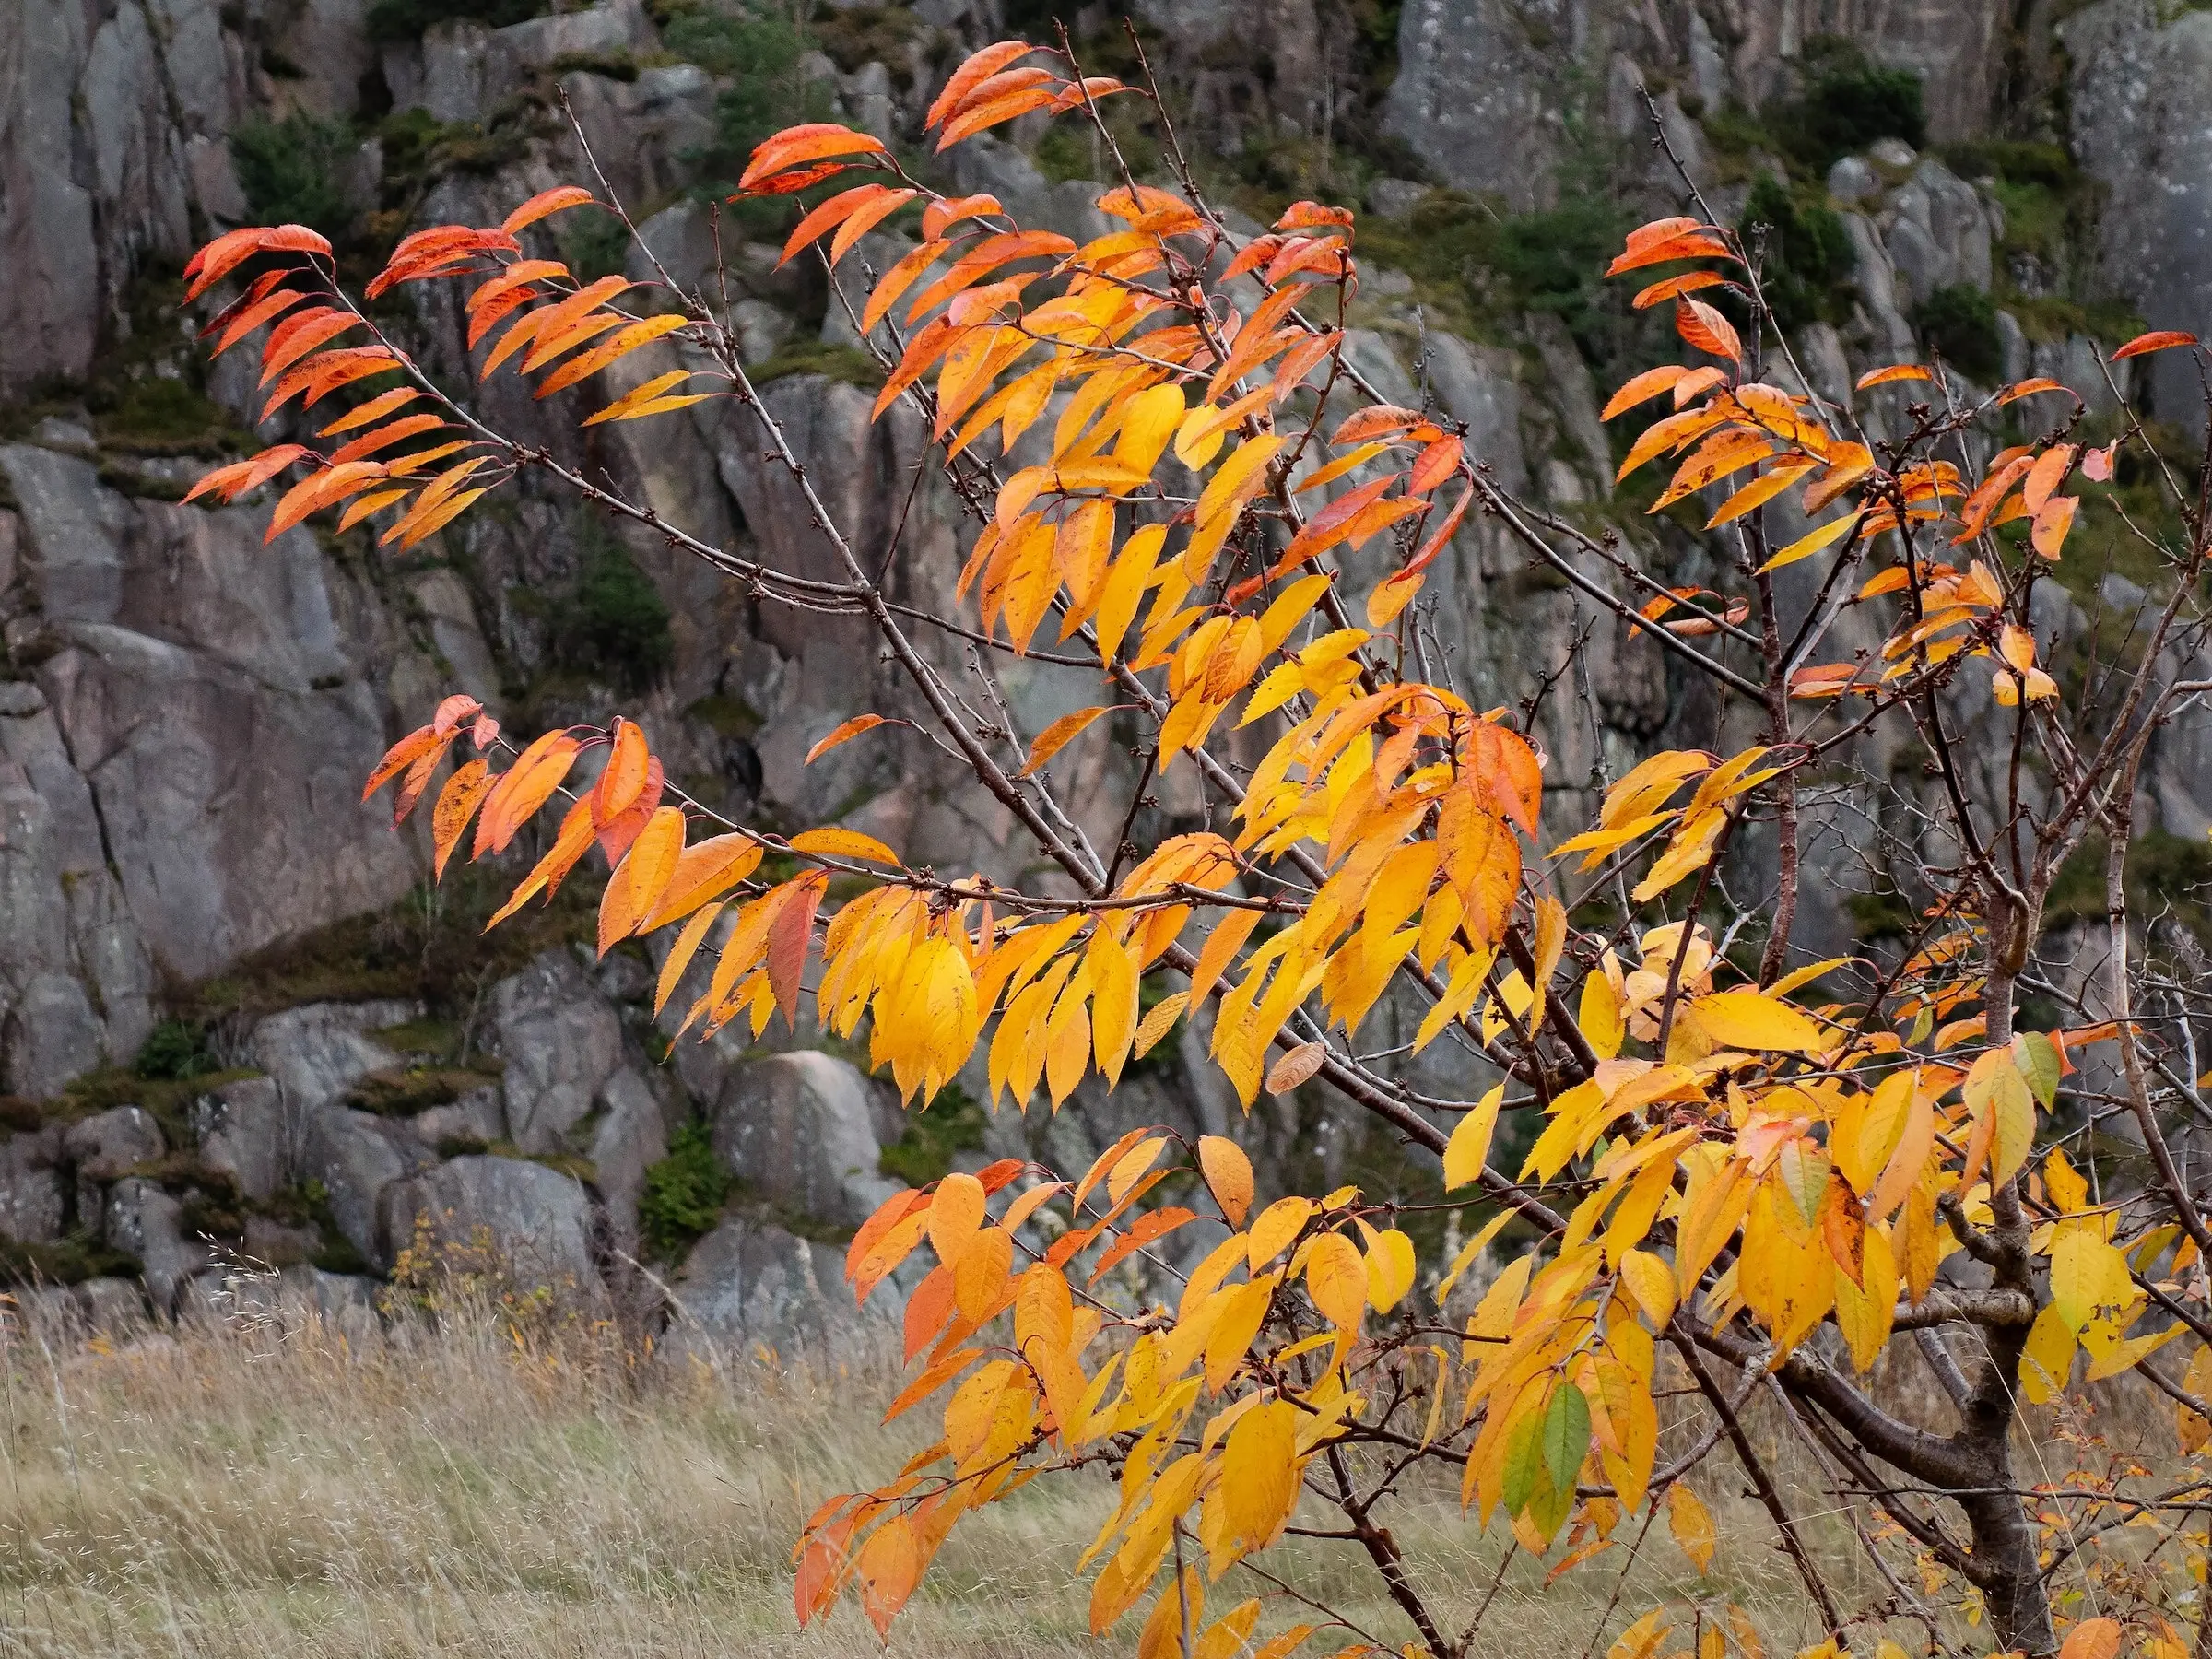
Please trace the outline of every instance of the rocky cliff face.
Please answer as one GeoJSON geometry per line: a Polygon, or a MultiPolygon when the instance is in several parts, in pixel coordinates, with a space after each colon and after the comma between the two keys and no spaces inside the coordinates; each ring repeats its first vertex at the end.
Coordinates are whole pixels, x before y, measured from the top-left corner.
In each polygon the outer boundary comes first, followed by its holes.
{"type": "MultiPolygon", "coordinates": [[[[218,512],[175,502],[198,471],[250,441],[252,370],[203,361],[175,305],[180,261],[202,237],[253,218],[315,216],[359,262],[419,222],[492,219],[530,192],[585,175],[563,100],[665,265],[689,282],[727,252],[734,305],[776,413],[865,547],[901,537],[895,578],[917,600],[948,592],[969,535],[941,488],[909,489],[924,435],[901,417],[871,426],[849,322],[818,279],[778,269],[762,225],[710,211],[735,157],[770,124],[827,114],[907,140],[950,62],[1053,7],[976,0],[820,8],[798,32],[728,0],[599,0],[497,29],[385,0],[56,0],[0,18],[0,1241],[16,1270],[69,1277],[136,1270],[172,1306],[232,1251],[313,1273],[382,1271],[478,1235],[538,1277],[627,1295],[646,1255],[691,1256],[675,1288],[697,1331],[827,1331],[836,1272],[822,1246],[905,1174],[1007,1154],[1080,1165],[1126,1124],[1157,1119],[1246,1135],[1273,1169],[1394,1172],[1295,1100],[1237,1123],[1194,1036],[1115,1097],[1041,1123],[959,1113],[922,1132],[840,1057],[666,1047],[646,1012],[650,963],[591,964],[550,933],[532,959],[432,962],[433,920],[419,845],[357,801],[373,757],[446,690],[474,691],[516,725],[637,712],[698,794],[788,827],[843,818],[928,862],[1014,873],[1025,852],[924,745],[870,741],[804,767],[806,748],[889,680],[853,622],[761,610],[708,570],[530,492],[400,561],[309,527],[261,545],[266,501],[218,512]],[[365,949],[374,973],[331,971],[365,949]]],[[[2109,404],[2090,341],[2141,319],[2212,333],[2212,16],[2101,0],[2048,36],[1984,0],[1669,0],[1633,7],[1608,0],[1143,0],[1136,9],[1202,171],[1252,216],[1317,189],[1366,200],[1357,362],[1393,400],[1442,408],[1508,486],[1624,539],[1670,582],[1712,575],[1715,553],[1614,497],[1596,379],[1635,365],[1635,321],[1588,280],[1608,238],[1686,194],[1648,144],[1648,107],[1713,213],[1762,223],[1792,288],[1795,359],[1818,395],[1931,342],[1970,380],[2047,374],[2109,404]]],[[[1712,715],[1649,640],[1633,641],[1477,526],[1429,587],[1447,671],[1481,703],[1532,698],[1587,628],[1602,630],[1587,680],[1536,703],[1559,820],[1663,734],[1711,741],[1712,715]]],[[[660,421],[589,441],[502,382],[499,418],[701,534],[803,571],[825,555],[735,417],[660,421]]],[[[955,182],[1075,234],[1096,233],[1094,156],[1028,128],[963,148],[955,182]]],[[[1826,875],[1804,941],[1821,955],[1853,947],[1878,908],[1881,803],[1859,782],[1838,780],[1814,842],[1826,875]]],[[[2152,821],[2200,842],[2212,818],[2204,730],[2176,728],[2147,788],[2152,821]]],[[[394,320],[436,372],[466,374],[454,296],[419,288],[394,320]]],[[[1092,700],[1083,677],[1028,664],[1007,684],[1025,731],[1092,700]]],[[[2124,571],[2094,568],[2051,619],[2069,638],[2128,595],[2124,571]]],[[[1139,830],[1164,834],[1202,812],[1188,772],[1163,781],[1139,830]]],[[[2163,418],[2201,421],[2192,387],[2160,379],[2149,392],[2163,418]]],[[[1077,792],[1108,812],[1127,761],[1109,754],[1077,792]]],[[[1088,10],[1065,9],[1106,64],[1126,51],[1088,10]]],[[[624,250],[584,232],[565,256],[612,269],[624,250]]],[[[863,251],[878,269],[904,245],[887,234],[863,251]]]]}

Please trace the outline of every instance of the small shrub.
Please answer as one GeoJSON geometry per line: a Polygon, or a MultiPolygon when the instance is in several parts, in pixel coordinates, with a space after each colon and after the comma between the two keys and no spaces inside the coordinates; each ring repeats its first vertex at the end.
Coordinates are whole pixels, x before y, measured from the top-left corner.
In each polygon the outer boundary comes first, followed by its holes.
{"type": "Polygon", "coordinates": [[[667,1156],[646,1169],[638,1210],[642,1241],[649,1255],[661,1262],[673,1262],[716,1224],[732,1182],[713,1154],[708,1124],[695,1118],[679,1128],[671,1138],[667,1156]]]}
{"type": "Polygon", "coordinates": [[[257,117],[241,124],[229,137],[233,164],[254,224],[300,223],[336,239],[353,217],[339,182],[340,172],[353,146],[353,136],[342,123],[297,112],[277,122],[257,117]]]}
{"type": "Polygon", "coordinates": [[[1913,319],[1928,346],[1969,376],[1985,383],[1994,382],[2001,371],[2001,343],[1997,329],[1995,302],[1989,294],[1968,284],[1936,288],[1917,309],[1913,319]]]}
{"type": "Polygon", "coordinates": [[[173,1018],[158,1022],[143,1044],[132,1067],[138,1077],[150,1080],[182,1080],[212,1073],[218,1067],[206,1048],[204,1031],[194,1023],[173,1018]]]}
{"type": "Polygon", "coordinates": [[[1854,267],[1853,252],[1841,218],[1819,201],[1800,197],[1770,173],[1760,175],[1748,196],[1740,226],[1748,242],[1753,226],[1765,226],[1763,285],[1779,324],[1792,331],[1814,321],[1839,321],[1845,312],[1843,288],[1854,267]]]}
{"type": "Polygon", "coordinates": [[[1925,117],[1922,86],[1916,74],[1876,65],[1856,43],[1834,37],[1818,37],[1807,42],[1803,57],[1804,88],[1798,97],[1769,115],[1768,124],[1797,159],[1822,171],[1841,157],[1864,149],[1880,138],[1894,136],[1916,147],[1925,140],[1925,117]]]}
{"type": "Polygon", "coordinates": [[[561,668],[596,674],[633,692],[645,690],[671,664],[675,653],[668,609],[660,594],[621,543],[596,524],[586,538],[582,566],[572,592],[551,605],[550,630],[553,657],[561,668]]]}
{"type": "Polygon", "coordinates": [[[957,1085],[947,1086],[926,1109],[910,1113],[900,1138],[880,1152],[879,1171],[919,1187],[939,1179],[951,1170],[956,1154],[983,1149],[985,1119],[982,1108],[957,1085]]]}

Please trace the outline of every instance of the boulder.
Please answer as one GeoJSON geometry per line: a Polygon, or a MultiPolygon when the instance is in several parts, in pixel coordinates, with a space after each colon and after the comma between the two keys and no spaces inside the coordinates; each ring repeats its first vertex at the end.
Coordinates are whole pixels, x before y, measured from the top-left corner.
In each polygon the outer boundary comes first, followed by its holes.
{"type": "Polygon", "coordinates": [[[459,1157],[391,1187],[382,1199],[384,1231],[396,1247],[408,1241],[421,1227],[439,1248],[473,1249],[480,1229],[518,1282],[582,1290],[599,1285],[592,1248],[593,1226],[588,1194],[576,1178],[533,1161],[493,1156],[459,1157]]]}
{"type": "Polygon", "coordinates": [[[600,1092],[601,1113],[594,1129],[589,1151],[613,1243],[634,1255],[638,1239],[637,1207],[647,1167],[667,1155],[667,1136],[661,1108],[645,1080],[626,1066],[611,1076],[600,1092]]]}
{"type": "Polygon", "coordinates": [[[254,1064],[276,1084],[281,1099],[293,1112],[310,1115],[335,1103],[364,1076],[400,1065],[402,1057],[369,1034],[420,1016],[419,1004],[384,1000],[355,1004],[309,1004],[265,1018],[255,1025],[247,1044],[254,1064]]]}
{"type": "Polygon", "coordinates": [[[159,1158],[166,1148],[163,1137],[153,1118],[137,1105],[121,1105],[70,1124],[63,1135],[63,1151],[80,1180],[105,1182],[119,1179],[135,1167],[159,1158]]]}
{"type": "Polygon", "coordinates": [[[1900,297],[1908,306],[1923,303],[1939,288],[1965,286],[1986,291],[1991,284],[1993,228],[1990,216],[1977,191],[1934,158],[1923,158],[1878,219],[1890,263],[1904,290],[1900,297]]]}
{"type": "Polygon", "coordinates": [[[229,1175],[242,1196],[264,1201],[288,1183],[296,1159],[297,1117],[287,1111],[284,1095],[274,1079],[263,1076],[226,1084],[199,1098],[193,1105],[191,1122],[202,1164],[229,1175]]]}
{"type": "Polygon", "coordinates": [[[492,1046],[506,1064],[502,1083],[507,1128],[512,1139],[524,1153],[542,1154],[563,1149],[567,1134],[589,1113],[597,1092],[622,1060],[619,1016],[596,991],[570,949],[558,948],[542,953],[522,972],[498,982],[488,997],[492,1046]]]}
{"type": "Polygon", "coordinates": [[[882,1285],[865,1306],[856,1304],[843,1279],[841,1253],[833,1247],[806,1241],[773,1226],[735,1218],[723,1223],[694,1245],[673,1287],[679,1307],[662,1347],[672,1356],[760,1344],[789,1359],[796,1350],[836,1347],[860,1339],[890,1335],[902,1302],[893,1285],[882,1285]]]}
{"type": "Polygon", "coordinates": [[[18,1242],[48,1242],[59,1239],[65,1216],[62,1134],[58,1126],[49,1124],[34,1132],[15,1134],[0,1144],[0,1236],[18,1242]]]}
{"type": "Polygon", "coordinates": [[[1451,184],[1474,193],[1499,193],[1518,211],[1542,205],[1553,189],[1563,125],[1552,100],[1559,66],[1555,54],[1534,43],[1538,29],[1559,39],[1571,35],[1570,6],[1558,0],[1518,8],[1500,0],[1406,0],[1399,14],[1398,68],[1384,106],[1384,128],[1411,146],[1451,184]]]}
{"type": "Polygon", "coordinates": [[[858,1225],[894,1189],[881,1175],[870,1091],[863,1075],[848,1063],[820,1052],[801,1050],[744,1064],[730,1071],[711,1112],[712,1144],[718,1159],[761,1199],[783,1210],[840,1225],[858,1225]]]}
{"type": "Polygon", "coordinates": [[[505,1138],[505,1126],[499,1087],[488,1085],[471,1090],[449,1103],[426,1109],[409,1120],[418,1139],[433,1152],[453,1144],[470,1141],[486,1144],[505,1138]]]}
{"type": "Polygon", "coordinates": [[[0,1088],[35,1098],[52,1098],[72,1077],[102,1063],[128,1060],[152,1027],[153,964],[111,869],[92,793],[74,763],[42,693],[30,681],[0,682],[0,913],[8,923],[0,933],[0,1088]]]}
{"type": "Polygon", "coordinates": [[[302,1138],[302,1175],[320,1182],[327,1192],[333,1221],[366,1260],[387,1260],[406,1239],[380,1232],[380,1200],[386,1187],[434,1163],[434,1155],[423,1147],[407,1125],[349,1109],[330,1107],[307,1119],[302,1138]]]}
{"type": "Polygon", "coordinates": [[[138,1259],[147,1294],[157,1311],[166,1315],[176,1310],[180,1291],[189,1278],[207,1265],[213,1254],[206,1241],[186,1236],[180,1200],[149,1180],[130,1178],[116,1182],[109,1191],[102,1229],[107,1244],[138,1259]]]}

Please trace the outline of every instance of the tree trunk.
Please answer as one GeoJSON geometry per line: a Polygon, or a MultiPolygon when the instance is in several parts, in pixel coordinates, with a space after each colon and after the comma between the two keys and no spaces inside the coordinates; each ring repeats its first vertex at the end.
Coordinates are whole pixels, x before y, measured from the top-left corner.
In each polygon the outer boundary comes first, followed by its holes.
{"type": "MultiPolygon", "coordinates": [[[[2046,1659],[2059,1650],[2040,1563],[2040,1533],[2023,1500],[2008,1490],[1991,1490],[1962,1500],[1971,1531],[1971,1556],[1978,1571],[1974,1574],[1988,1608],[1994,1644],[1999,1651],[2018,1651],[2031,1659],[2046,1659]]],[[[1998,1459],[1992,1488],[2010,1487],[2008,1459],[1998,1459]]]]}

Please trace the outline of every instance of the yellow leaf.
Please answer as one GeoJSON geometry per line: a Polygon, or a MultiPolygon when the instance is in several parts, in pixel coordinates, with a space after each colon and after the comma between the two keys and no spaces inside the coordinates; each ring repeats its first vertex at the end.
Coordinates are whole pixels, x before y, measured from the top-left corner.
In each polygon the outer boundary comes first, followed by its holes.
{"type": "Polygon", "coordinates": [[[1341,1233],[1325,1232],[1315,1238],[1306,1249],[1305,1273],[1308,1293],[1319,1312],[1341,1331],[1349,1332],[1359,1328],[1368,1300],[1368,1276],[1366,1264],[1356,1245],[1341,1233]]]}
{"type": "Polygon", "coordinates": [[[1254,1220],[1249,1233],[1247,1257],[1249,1269],[1256,1273],[1288,1246],[1315,1212],[1316,1206],[1311,1198],[1293,1196],[1280,1199],[1270,1205],[1254,1220]]]}
{"type": "Polygon", "coordinates": [[[1606,972],[1594,971],[1585,978],[1581,996],[1577,1024],[1601,1060],[1617,1057],[1626,1036],[1619,998],[1606,972]]]}
{"type": "Polygon", "coordinates": [[[1254,1181],[1251,1161],[1241,1148],[1224,1136],[1202,1135],[1197,1147],[1200,1167],[1208,1187],[1232,1229],[1241,1227],[1253,1195],[1254,1181]]]}
{"type": "Polygon", "coordinates": [[[982,1225],[985,1211],[985,1195],[981,1183],[973,1175],[956,1171],[942,1178],[929,1205],[927,1229],[930,1241],[941,1262],[954,1262],[982,1225]]]}
{"type": "Polygon", "coordinates": [[[1486,1093],[1474,1111],[1464,1115],[1451,1135],[1443,1156],[1444,1187],[1448,1193],[1477,1180],[1486,1163],[1505,1090],[1500,1084],[1486,1093]]]}
{"type": "Polygon", "coordinates": [[[898,855],[878,840],[859,831],[831,827],[806,830],[792,837],[788,842],[793,851],[819,857],[867,861],[894,865],[901,864],[898,855]]]}
{"type": "Polygon", "coordinates": [[[1717,1047],[1756,1051],[1806,1052],[1829,1047],[1831,1040],[1806,1016],[1783,1003],[1755,991],[1733,991],[1710,994],[1690,1004],[1688,1012],[1717,1047]]]}
{"type": "Polygon", "coordinates": [[[1277,1399],[1247,1411],[1230,1431],[1223,1449],[1221,1495],[1229,1536],[1242,1551],[1257,1550],[1273,1541],[1288,1520],[1299,1496],[1300,1473],[1296,1453],[1297,1406],[1277,1399]]]}
{"type": "Polygon", "coordinates": [[[1141,1059],[1167,1035],[1188,1005],[1188,992],[1176,992],[1164,998],[1147,1013],[1137,1029],[1132,1051],[1133,1057],[1141,1059]]]}
{"type": "Polygon", "coordinates": [[[1366,1262],[1369,1302],[1378,1313],[1386,1313],[1401,1300],[1412,1286],[1417,1267],[1416,1254],[1412,1240],[1403,1232],[1394,1229],[1376,1234],[1370,1241],[1366,1262]]]}
{"type": "Polygon", "coordinates": [[[1861,515],[1853,513],[1818,527],[1789,544],[1771,556],[1761,568],[1761,571],[1772,571],[1819,552],[1841,538],[1857,524],[1861,515]]]}
{"type": "Polygon", "coordinates": [[[1708,1575],[1717,1547],[1717,1530],[1706,1507],[1686,1485],[1678,1481],[1667,1488],[1666,1498],[1670,1535],[1702,1576],[1708,1575]]]}

